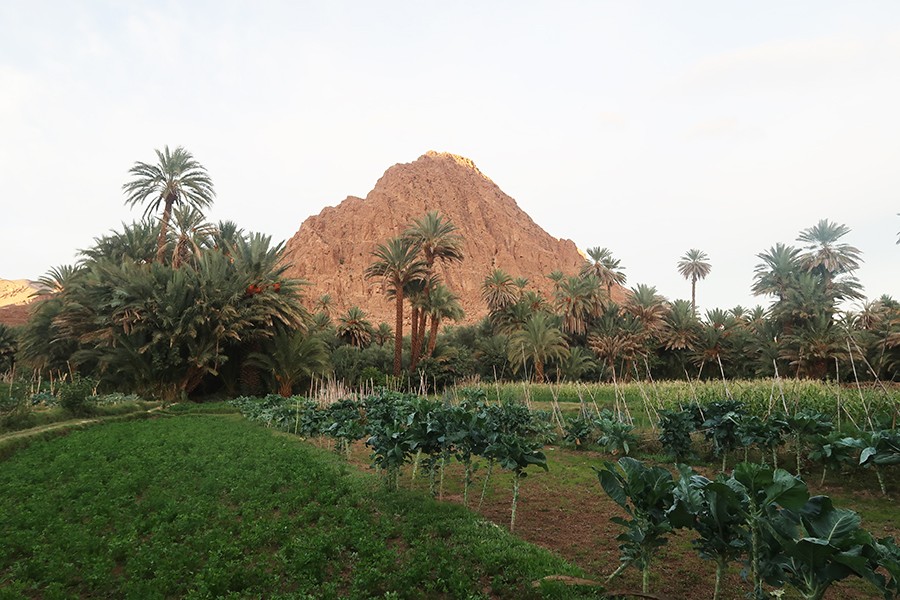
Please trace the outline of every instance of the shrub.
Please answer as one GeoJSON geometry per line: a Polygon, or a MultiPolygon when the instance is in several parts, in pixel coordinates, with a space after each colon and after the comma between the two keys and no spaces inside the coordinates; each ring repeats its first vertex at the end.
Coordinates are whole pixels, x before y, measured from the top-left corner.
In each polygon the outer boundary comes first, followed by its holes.
{"type": "Polygon", "coordinates": [[[58,391],[58,399],[60,406],[74,416],[87,416],[92,413],[94,405],[92,401],[95,384],[92,380],[86,378],[76,377],[73,381],[61,384],[58,391]]]}

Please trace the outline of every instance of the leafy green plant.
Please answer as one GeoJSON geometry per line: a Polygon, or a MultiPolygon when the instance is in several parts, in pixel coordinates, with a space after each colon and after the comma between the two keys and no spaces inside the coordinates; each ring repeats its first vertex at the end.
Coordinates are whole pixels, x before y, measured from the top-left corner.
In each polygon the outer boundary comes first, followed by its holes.
{"type": "Polygon", "coordinates": [[[613,418],[602,418],[597,421],[598,427],[602,433],[597,442],[605,451],[615,455],[620,454],[627,456],[630,454],[631,449],[637,442],[638,438],[633,432],[634,426],[630,424],[622,422],[613,418]]]}
{"type": "Polygon", "coordinates": [[[859,464],[864,467],[871,467],[875,471],[882,494],[887,495],[886,487],[879,467],[891,466],[900,464],[900,431],[883,429],[875,431],[863,433],[858,443],[861,450],[859,458],[859,464]]]}
{"type": "Polygon", "coordinates": [[[349,456],[350,444],[354,441],[361,439],[364,435],[364,430],[362,422],[359,403],[351,399],[342,399],[326,407],[326,417],[328,424],[323,432],[335,440],[335,450],[344,453],[349,456]]]}
{"type": "Polygon", "coordinates": [[[794,439],[794,443],[796,459],[796,476],[801,477],[801,460],[804,450],[806,441],[822,435],[828,435],[833,429],[833,425],[827,416],[821,413],[810,410],[802,410],[784,418],[788,429],[794,439]]]}
{"type": "Polygon", "coordinates": [[[765,558],[763,536],[772,529],[771,521],[778,515],[778,507],[796,510],[802,507],[809,497],[806,485],[800,479],[781,469],[772,469],[766,465],[751,463],[740,463],[734,469],[732,479],[726,483],[741,496],[741,513],[750,531],[751,539],[749,559],[753,588],[753,597],[757,599],[764,598],[763,583],[765,577],[764,566],[768,570],[769,565],[762,562],[765,558]]]}
{"type": "Polygon", "coordinates": [[[884,584],[874,573],[878,566],[876,553],[872,551],[873,540],[870,535],[860,527],[860,516],[852,510],[835,508],[830,498],[823,496],[817,496],[809,499],[801,509],[793,514],[785,508],[786,517],[772,521],[772,529],[775,536],[780,542],[780,555],[775,559],[785,582],[797,589],[805,600],[820,600],[833,583],[853,575],[865,578],[880,587],[884,584]]]}
{"type": "Polygon", "coordinates": [[[828,470],[839,470],[844,466],[855,462],[855,450],[861,446],[859,440],[843,436],[840,432],[835,431],[827,435],[818,435],[808,441],[810,449],[808,457],[811,461],[823,465],[820,485],[824,485],[828,470]]]}
{"type": "Polygon", "coordinates": [[[748,453],[750,448],[755,447],[759,449],[763,457],[763,463],[767,453],[771,454],[774,468],[778,468],[778,457],[777,450],[784,442],[784,435],[788,424],[774,415],[764,419],[755,415],[742,414],[739,420],[736,433],[744,450],[744,461],[748,461],[748,453]]]}
{"type": "Polygon", "coordinates": [[[510,524],[510,531],[514,530],[520,483],[527,475],[526,469],[533,465],[548,471],[548,467],[545,454],[541,450],[542,444],[513,433],[498,433],[485,449],[485,454],[494,460],[502,467],[513,472],[513,491],[510,524]]]}
{"type": "MultiPolygon", "coordinates": [[[[743,413],[738,410],[708,410],[706,419],[702,425],[705,437],[713,443],[713,454],[722,458],[721,472],[725,471],[728,453],[738,447],[741,442],[738,429],[743,413]]],[[[726,403],[711,408],[725,407],[726,403]]]]}
{"type": "Polygon", "coordinates": [[[686,465],[678,465],[680,476],[673,493],[677,503],[689,515],[690,525],[700,536],[692,542],[702,558],[715,561],[716,565],[714,600],[719,598],[721,591],[721,585],[729,563],[737,560],[749,550],[750,541],[742,506],[741,498],[735,490],[728,485],[728,478],[720,474],[714,482],[695,473],[686,465]]]}
{"type": "Polygon", "coordinates": [[[91,398],[93,397],[96,384],[94,381],[86,378],[77,377],[72,381],[60,384],[57,395],[60,406],[66,410],[74,416],[87,416],[91,414],[93,409],[91,398]]]}
{"type": "Polygon", "coordinates": [[[589,440],[593,439],[595,430],[595,425],[594,420],[589,417],[579,414],[578,416],[567,418],[565,425],[565,434],[564,439],[568,442],[574,445],[576,450],[584,450],[589,440]]]}
{"type": "Polygon", "coordinates": [[[676,462],[685,462],[695,457],[692,447],[691,435],[696,429],[696,424],[692,413],[688,411],[661,410],[660,415],[659,427],[660,431],[658,438],[664,449],[676,462]]]}
{"type": "Polygon", "coordinates": [[[602,468],[595,469],[602,487],[612,500],[624,509],[631,519],[612,517],[612,521],[625,527],[626,531],[616,538],[620,541],[621,565],[607,579],[612,580],[629,566],[634,565],[641,571],[643,593],[648,593],[650,567],[657,552],[667,541],[667,536],[678,524],[669,519],[675,503],[673,492],[675,484],[670,473],[661,467],[648,467],[631,457],[622,457],[617,463],[605,462],[602,468]]]}

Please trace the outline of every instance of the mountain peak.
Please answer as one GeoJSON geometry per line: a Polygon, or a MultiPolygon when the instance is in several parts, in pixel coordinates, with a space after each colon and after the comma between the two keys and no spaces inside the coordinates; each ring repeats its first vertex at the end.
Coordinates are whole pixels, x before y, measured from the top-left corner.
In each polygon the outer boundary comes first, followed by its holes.
{"type": "Polygon", "coordinates": [[[469,324],[487,315],[487,307],[481,298],[481,282],[497,267],[516,277],[525,277],[530,281],[529,288],[543,293],[548,299],[552,297],[552,282],[545,276],[556,269],[574,275],[585,261],[572,241],[554,238],[537,225],[516,203],[476,167],[471,159],[450,153],[429,151],[413,162],[396,164],[388,169],[364,199],[352,197],[307,219],[286,245],[285,262],[290,263],[287,275],[304,279],[312,284],[306,292],[311,301],[327,293],[332,297],[334,314],[339,315],[355,304],[369,313],[371,321],[393,323],[394,307],[382,291],[380,282],[366,280],[363,273],[372,261],[372,253],[376,246],[403,232],[409,223],[429,211],[437,211],[454,224],[463,238],[463,262],[452,265],[439,265],[437,270],[442,279],[459,298],[469,324]]]}

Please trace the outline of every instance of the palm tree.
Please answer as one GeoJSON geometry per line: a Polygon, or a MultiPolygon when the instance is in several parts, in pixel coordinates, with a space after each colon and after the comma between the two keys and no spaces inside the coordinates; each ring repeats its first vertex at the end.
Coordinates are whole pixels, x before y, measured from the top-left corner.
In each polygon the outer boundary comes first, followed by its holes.
{"type": "Polygon", "coordinates": [[[185,205],[174,208],[174,224],[176,232],[176,241],[172,264],[174,268],[178,268],[181,264],[189,261],[199,255],[204,247],[209,246],[213,243],[214,236],[217,230],[214,225],[206,221],[203,213],[192,206],[185,205]]]}
{"type": "Polygon", "coordinates": [[[625,268],[621,266],[621,260],[615,259],[610,249],[603,247],[588,248],[587,252],[591,260],[586,262],[581,271],[582,275],[592,274],[599,280],[600,284],[606,287],[608,297],[611,298],[611,292],[613,285],[624,285],[628,279],[624,273],[625,268]]]}
{"type": "Polygon", "coordinates": [[[356,305],[347,310],[347,313],[339,318],[337,331],[339,337],[346,341],[351,345],[361,348],[368,346],[372,339],[373,328],[371,324],[366,318],[366,313],[356,305]]]}
{"type": "Polygon", "coordinates": [[[599,283],[596,277],[591,275],[587,277],[569,277],[562,280],[559,284],[555,293],[556,311],[561,314],[563,321],[563,329],[567,332],[574,335],[581,335],[585,333],[590,316],[597,313],[597,295],[599,283]]]}
{"type": "Polygon", "coordinates": [[[508,353],[510,362],[515,365],[520,365],[529,360],[533,362],[535,380],[540,383],[544,381],[544,366],[548,360],[565,358],[569,354],[563,333],[553,322],[553,317],[543,312],[538,312],[530,317],[521,329],[510,335],[508,353]]]}
{"type": "Polygon", "coordinates": [[[711,272],[711,264],[708,262],[709,258],[704,251],[696,249],[691,249],[682,256],[677,264],[679,273],[686,279],[691,280],[692,296],[691,305],[694,312],[696,315],[696,281],[703,279],[711,272]]]}
{"type": "Polygon", "coordinates": [[[314,307],[314,311],[324,313],[330,316],[330,313],[332,305],[332,297],[326,293],[319,297],[319,299],[315,302],[314,307]]]}
{"type": "Polygon", "coordinates": [[[378,245],[372,254],[376,259],[365,271],[366,278],[380,278],[384,286],[393,292],[396,310],[395,328],[394,375],[399,377],[402,366],[403,313],[404,287],[411,281],[425,277],[427,270],[427,264],[418,258],[419,246],[408,239],[401,237],[396,237],[378,245]]]}
{"type": "Polygon", "coordinates": [[[450,319],[454,321],[458,321],[462,319],[464,315],[464,311],[459,303],[459,297],[452,293],[447,287],[442,284],[438,284],[431,292],[427,305],[425,309],[430,316],[430,330],[428,347],[427,352],[429,356],[433,354],[437,338],[438,327],[441,321],[445,319],[450,319]]]}
{"type": "Polygon", "coordinates": [[[787,290],[795,279],[800,269],[800,250],[792,246],[788,246],[781,243],[776,244],[768,250],[757,255],[763,262],[756,265],[753,284],[750,290],[756,295],[768,295],[775,296],[779,299],[783,298],[787,290]]]}
{"type": "Polygon", "coordinates": [[[495,268],[482,282],[481,291],[481,295],[488,307],[490,313],[497,313],[515,303],[518,297],[516,287],[511,276],[499,268],[495,268]]]}
{"type": "Polygon", "coordinates": [[[156,260],[163,263],[168,237],[168,229],[173,210],[176,206],[187,205],[199,210],[207,207],[212,204],[215,194],[212,182],[205,168],[192,157],[181,145],[171,152],[166,145],[163,152],[156,150],[158,164],[138,162],[128,171],[135,178],[122,186],[127,195],[125,205],[133,206],[146,203],[145,218],[162,208],[156,260]]]}
{"type": "MultiPolygon", "coordinates": [[[[449,220],[445,221],[438,211],[428,211],[425,216],[419,219],[414,219],[412,224],[403,235],[420,247],[425,262],[428,275],[435,279],[434,265],[436,260],[446,264],[463,261],[462,238],[457,232],[457,227],[449,220]]],[[[421,352],[427,315],[426,311],[421,311],[417,327],[413,327],[418,336],[413,340],[412,361],[411,369],[415,369],[417,359],[421,352]]],[[[423,291],[425,305],[427,305],[433,285],[426,285],[423,291]]]]}
{"type": "Polygon", "coordinates": [[[807,243],[800,258],[807,271],[820,270],[825,277],[827,282],[838,275],[851,272],[859,268],[862,253],[856,247],[843,243],[839,243],[840,238],[850,232],[849,227],[822,219],[814,226],[806,229],[801,232],[796,240],[807,243]]]}
{"type": "Polygon", "coordinates": [[[394,339],[394,335],[390,325],[385,322],[380,322],[378,326],[373,333],[373,341],[379,346],[383,346],[390,341],[394,339]]]}
{"type": "Polygon", "coordinates": [[[251,353],[248,358],[249,363],[269,374],[272,378],[279,394],[285,397],[291,396],[295,385],[307,378],[327,373],[329,369],[328,354],[325,344],[319,337],[298,330],[294,331],[279,331],[265,346],[263,351],[251,353]]]}
{"type": "Polygon", "coordinates": [[[1,323],[0,324],[0,375],[11,370],[15,362],[15,357],[17,349],[18,343],[17,337],[13,329],[1,323]]]}

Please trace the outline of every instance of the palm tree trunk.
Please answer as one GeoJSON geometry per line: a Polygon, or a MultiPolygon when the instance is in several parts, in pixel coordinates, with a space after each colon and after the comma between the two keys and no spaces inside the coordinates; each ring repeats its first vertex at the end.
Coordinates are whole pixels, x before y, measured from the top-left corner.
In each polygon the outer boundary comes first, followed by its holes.
{"type": "Polygon", "coordinates": [[[396,285],[395,289],[396,314],[395,321],[395,337],[394,352],[393,373],[395,377],[399,377],[402,366],[402,341],[403,335],[402,331],[403,325],[403,291],[401,285],[396,285]]]}
{"type": "Polygon", "coordinates": [[[418,339],[421,334],[419,327],[419,307],[412,303],[411,308],[411,370],[414,371],[418,361],[419,356],[418,347],[418,339]]]}
{"type": "Polygon", "coordinates": [[[421,358],[423,349],[426,325],[427,313],[424,309],[420,309],[419,313],[418,332],[418,336],[415,345],[415,360],[410,369],[414,371],[418,364],[418,360],[421,358]]]}
{"type": "Polygon", "coordinates": [[[167,242],[168,225],[171,217],[172,206],[174,201],[174,197],[170,196],[166,198],[163,212],[160,223],[160,231],[158,239],[158,246],[157,250],[156,261],[160,263],[164,263],[165,253],[167,242]]]}
{"type": "Polygon", "coordinates": [[[537,383],[542,383],[544,380],[544,366],[542,361],[535,359],[535,375],[537,383]]]}
{"type": "Polygon", "coordinates": [[[696,315],[696,299],[695,301],[696,293],[695,295],[696,287],[696,278],[692,278],[692,312],[695,317],[696,315]]]}
{"type": "Polygon", "coordinates": [[[430,334],[427,353],[426,357],[427,356],[431,356],[435,348],[439,322],[435,315],[432,315],[430,325],[430,334]]]}

